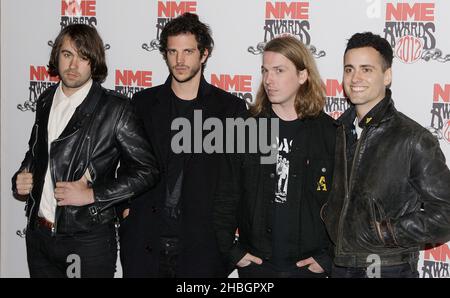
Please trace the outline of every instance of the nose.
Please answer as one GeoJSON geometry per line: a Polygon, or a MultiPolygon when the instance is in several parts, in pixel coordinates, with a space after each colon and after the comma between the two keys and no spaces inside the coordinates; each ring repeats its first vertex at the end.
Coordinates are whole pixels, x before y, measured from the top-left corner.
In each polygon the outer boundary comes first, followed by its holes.
{"type": "Polygon", "coordinates": [[[78,66],[79,62],[79,58],[77,57],[72,57],[71,61],[70,62],[69,67],[72,69],[76,69],[78,66]]]}
{"type": "Polygon", "coordinates": [[[361,73],[359,70],[355,70],[352,74],[351,77],[351,81],[354,82],[354,83],[359,82],[362,80],[361,73]]]}
{"type": "Polygon", "coordinates": [[[268,71],[267,71],[265,72],[264,72],[263,76],[263,80],[266,85],[268,85],[272,83],[273,81],[273,76],[272,72],[268,71]]]}
{"type": "Polygon", "coordinates": [[[178,64],[183,64],[185,59],[184,54],[182,53],[177,53],[176,58],[177,65],[178,64]]]}

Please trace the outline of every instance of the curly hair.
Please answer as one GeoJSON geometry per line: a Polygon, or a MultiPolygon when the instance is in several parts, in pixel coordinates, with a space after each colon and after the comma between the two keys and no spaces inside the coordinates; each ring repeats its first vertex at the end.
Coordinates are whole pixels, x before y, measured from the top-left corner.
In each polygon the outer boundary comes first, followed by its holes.
{"type": "Polygon", "coordinates": [[[160,41],[159,50],[163,56],[166,61],[167,57],[167,47],[168,37],[172,36],[176,36],[180,34],[190,33],[194,35],[198,44],[197,47],[200,53],[200,56],[203,56],[206,49],[208,52],[208,56],[202,66],[202,71],[206,66],[206,61],[211,55],[214,46],[214,42],[212,36],[211,30],[209,26],[201,22],[200,21],[198,15],[191,13],[185,13],[169,21],[163,29],[160,35],[160,41]]]}

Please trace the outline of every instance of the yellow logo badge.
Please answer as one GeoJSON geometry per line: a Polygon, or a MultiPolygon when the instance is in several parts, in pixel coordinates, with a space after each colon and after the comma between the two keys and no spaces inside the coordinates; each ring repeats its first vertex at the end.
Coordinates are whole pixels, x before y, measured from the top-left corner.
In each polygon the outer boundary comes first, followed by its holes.
{"type": "Polygon", "coordinates": [[[317,191],[327,191],[327,188],[325,176],[321,176],[319,179],[319,180],[317,184],[317,191]]]}

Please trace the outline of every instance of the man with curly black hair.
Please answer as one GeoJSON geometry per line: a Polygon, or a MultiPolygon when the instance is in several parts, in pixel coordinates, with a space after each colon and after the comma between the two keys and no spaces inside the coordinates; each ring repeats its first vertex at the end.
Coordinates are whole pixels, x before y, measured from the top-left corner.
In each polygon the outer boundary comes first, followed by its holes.
{"type": "Polygon", "coordinates": [[[226,277],[226,270],[220,256],[213,229],[212,216],[213,191],[217,181],[217,164],[218,154],[184,152],[178,153],[171,145],[171,140],[177,132],[170,129],[174,119],[184,118],[194,127],[194,109],[197,116],[201,111],[202,119],[213,117],[223,120],[232,117],[245,110],[244,101],[206,82],[203,73],[206,63],[213,50],[213,41],[209,27],[200,21],[196,14],[186,13],[167,23],[162,31],[160,41],[160,51],[171,73],[164,84],[141,91],[134,96],[133,100],[138,116],[144,121],[147,134],[152,141],[162,173],[161,182],[153,189],[131,202],[123,212],[123,221],[121,227],[121,258],[124,277],[226,277]]]}

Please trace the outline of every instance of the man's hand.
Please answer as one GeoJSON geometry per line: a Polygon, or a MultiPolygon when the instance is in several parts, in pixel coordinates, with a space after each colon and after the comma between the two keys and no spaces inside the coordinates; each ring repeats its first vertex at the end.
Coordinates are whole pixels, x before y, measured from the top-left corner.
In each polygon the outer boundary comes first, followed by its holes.
{"type": "Polygon", "coordinates": [[[245,267],[251,264],[251,263],[255,263],[259,265],[263,264],[262,263],[262,259],[259,258],[250,254],[251,253],[247,253],[237,264],[238,267],[245,267]]]}
{"type": "Polygon", "coordinates": [[[130,208],[126,208],[128,209],[124,209],[122,214],[122,218],[125,219],[127,217],[128,217],[130,210],[130,208]]]}
{"type": "Polygon", "coordinates": [[[32,173],[27,172],[27,170],[23,170],[22,172],[17,175],[16,182],[17,193],[20,195],[29,195],[33,187],[33,177],[32,173]]]}
{"type": "Polygon", "coordinates": [[[297,267],[301,267],[309,265],[308,268],[311,272],[316,273],[323,273],[324,271],[322,267],[315,261],[313,257],[311,257],[300,261],[296,263],[297,267]]]}
{"type": "Polygon", "coordinates": [[[84,175],[80,180],[73,182],[57,182],[56,187],[54,191],[54,195],[57,201],[57,206],[64,206],[68,205],[73,206],[82,206],[94,203],[94,194],[92,188],[88,188],[88,181],[84,175]]]}

